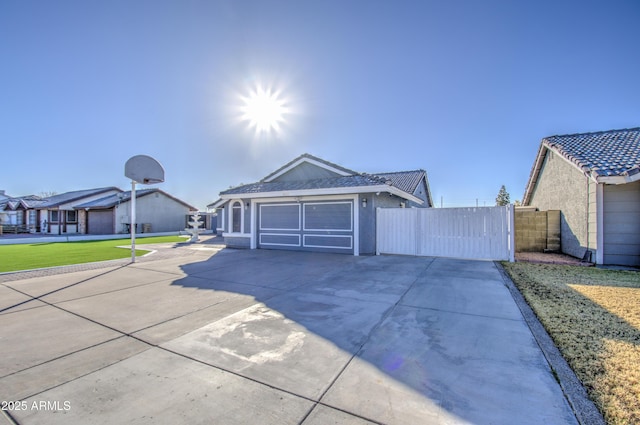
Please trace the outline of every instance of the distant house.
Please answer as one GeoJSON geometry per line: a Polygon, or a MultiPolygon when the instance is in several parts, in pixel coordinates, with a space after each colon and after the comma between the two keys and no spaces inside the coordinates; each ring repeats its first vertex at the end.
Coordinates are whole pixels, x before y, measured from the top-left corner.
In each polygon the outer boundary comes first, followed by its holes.
{"type": "Polygon", "coordinates": [[[536,207],[541,210],[561,210],[561,250],[565,253],[601,264],[640,266],[640,128],[633,128],[589,133],[553,136],[543,139],[530,174],[523,200],[523,205],[536,207]]]}
{"type": "MultiPolygon", "coordinates": [[[[158,188],[136,190],[136,232],[140,233],[157,232],[168,232],[184,230],[186,226],[186,216],[198,209],[179,199],[174,197],[158,188]]],[[[74,205],[79,216],[85,216],[80,225],[80,232],[90,234],[101,234],[130,233],[131,191],[124,192],[120,191],[94,200],[74,205]]]]}
{"type": "MultiPolygon", "coordinates": [[[[9,225],[21,232],[34,232],[57,235],[70,234],[106,234],[129,233],[130,225],[131,192],[124,192],[116,187],[99,188],[73,191],[42,198],[33,195],[17,198],[10,197],[0,190],[0,224],[9,225]]],[[[197,209],[183,201],[159,189],[145,189],[136,191],[136,232],[170,232],[184,230],[187,226],[187,217],[197,209]]]]}
{"type": "Polygon", "coordinates": [[[0,190],[0,225],[9,226],[13,227],[16,232],[19,230],[23,232],[35,232],[38,228],[37,212],[33,208],[41,202],[41,198],[37,196],[33,195],[14,197],[7,195],[4,190],[0,190]]]}
{"type": "Polygon", "coordinates": [[[72,234],[81,233],[82,223],[84,219],[84,214],[79,212],[75,207],[79,204],[93,201],[108,196],[123,192],[118,187],[104,187],[100,188],[73,191],[55,195],[42,199],[34,208],[37,212],[37,219],[40,225],[40,232],[51,234],[72,234]]]}
{"type": "Polygon", "coordinates": [[[311,155],[303,154],[268,175],[258,182],[239,186],[220,193],[220,199],[207,207],[218,210],[218,229],[228,246],[234,247],[346,253],[355,255],[375,253],[376,207],[433,207],[426,171],[420,170],[373,174],[359,173],[311,155]]]}

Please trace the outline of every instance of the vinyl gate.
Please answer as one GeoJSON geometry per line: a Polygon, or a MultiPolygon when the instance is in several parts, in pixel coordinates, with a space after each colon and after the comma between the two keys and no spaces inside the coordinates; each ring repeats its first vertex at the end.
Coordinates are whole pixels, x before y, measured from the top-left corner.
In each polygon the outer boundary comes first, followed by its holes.
{"type": "Polygon", "coordinates": [[[495,260],[514,260],[514,211],[512,205],[501,207],[435,208],[377,208],[376,247],[377,254],[397,254],[495,260]]]}

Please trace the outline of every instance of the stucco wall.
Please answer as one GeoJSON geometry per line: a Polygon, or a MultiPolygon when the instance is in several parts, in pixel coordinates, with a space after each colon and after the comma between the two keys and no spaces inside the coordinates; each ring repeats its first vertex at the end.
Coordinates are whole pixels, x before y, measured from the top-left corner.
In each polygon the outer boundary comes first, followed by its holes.
{"type": "Polygon", "coordinates": [[[587,177],[579,170],[557,154],[548,150],[546,157],[529,205],[536,207],[541,211],[550,210],[561,210],[561,251],[574,257],[583,258],[588,245],[588,227],[589,183],[587,177]]]}
{"type": "MultiPolygon", "coordinates": [[[[189,214],[189,208],[182,204],[166,196],[159,192],[155,192],[140,197],[136,197],[136,220],[138,231],[142,231],[141,224],[146,223],[151,224],[151,232],[161,232],[180,231],[186,229],[186,215],[189,214]]],[[[121,232],[125,231],[122,223],[129,223],[129,218],[131,205],[129,200],[121,204],[116,207],[116,231],[121,232]]]]}
{"type": "Polygon", "coordinates": [[[224,239],[226,246],[232,248],[241,248],[246,249],[250,248],[250,238],[248,237],[225,236],[224,239]]]}

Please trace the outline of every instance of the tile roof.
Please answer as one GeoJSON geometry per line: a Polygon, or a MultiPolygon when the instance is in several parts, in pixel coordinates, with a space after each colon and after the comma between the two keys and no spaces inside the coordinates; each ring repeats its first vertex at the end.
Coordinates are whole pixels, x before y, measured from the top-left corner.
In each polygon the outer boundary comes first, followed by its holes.
{"type": "MultiPolygon", "coordinates": [[[[640,127],[635,128],[552,136],[543,138],[530,174],[523,198],[523,205],[529,204],[546,156],[547,150],[552,150],[562,156],[591,178],[598,182],[606,182],[608,178],[621,179],[621,183],[628,182],[628,178],[640,173],[640,127]]],[[[631,179],[637,180],[637,176],[631,179]]]]}
{"type": "MultiPolygon", "coordinates": [[[[400,191],[412,196],[422,178],[426,178],[426,171],[420,170],[374,174],[360,173],[308,154],[303,154],[271,173],[260,181],[231,188],[219,193],[222,197],[233,195],[248,195],[264,193],[299,191],[321,189],[334,189],[357,188],[386,185],[391,186],[394,191],[400,191]],[[281,181],[274,178],[279,175],[305,161],[323,164],[337,172],[345,175],[305,180],[291,180],[281,181]]],[[[207,207],[218,205],[224,200],[220,199],[207,207]]],[[[430,193],[427,193],[429,204],[431,205],[430,193]]],[[[427,192],[429,191],[427,182],[427,192]]]]}
{"type": "Polygon", "coordinates": [[[413,194],[421,180],[427,173],[423,170],[414,170],[412,171],[407,171],[383,173],[375,173],[376,176],[386,180],[390,180],[392,185],[408,193],[413,194]]]}
{"type": "Polygon", "coordinates": [[[14,210],[18,208],[22,205],[25,209],[34,208],[45,202],[43,199],[38,196],[34,195],[25,195],[27,196],[14,197],[10,196],[3,198],[0,202],[0,210],[14,210]]]}
{"type": "Polygon", "coordinates": [[[640,128],[634,128],[590,133],[552,136],[543,139],[542,143],[550,148],[555,150],[568,159],[585,172],[589,172],[598,176],[617,176],[630,175],[640,172],[640,128]]]}
{"type": "Polygon", "coordinates": [[[221,195],[240,194],[250,194],[268,192],[274,192],[300,190],[332,188],[339,188],[367,186],[386,184],[386,180],[376,176],[370,175],[357,174],[357,175],[335,177],[319,179],[292,181],[259,182],[240,186],[220,192],[221,195]]]}

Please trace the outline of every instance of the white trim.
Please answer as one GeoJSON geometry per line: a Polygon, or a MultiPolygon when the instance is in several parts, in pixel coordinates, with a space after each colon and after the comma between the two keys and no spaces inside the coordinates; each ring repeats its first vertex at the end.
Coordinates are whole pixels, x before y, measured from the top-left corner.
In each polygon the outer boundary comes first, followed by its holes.
{"type": "Polygon", "coordinates": [[[282,175],[286,173],[296,167],[305,162],[309,163],[338,174],[342,176],[348,176],[352,174],[318,161],[307,157],[303,157],[294,162],[285,168],[282,169],[267,177],[269,178],[263,181],[265,182],[270,182],[282,175]]]}
{"type": "Polygon", "coordinates": [[[353,249],[353,237],[350,235],[333,235],[311,234],[303,234],[303,247],[323,248],[340,249],[347,249],[349,250],[353,249]],[[314,237],[337,238],[349,238],[350,242],[350,247],[339,246],[317,245],[309,245],[305,242],[307,237],[314,237]]]}
{"type": "MultiPolygon", "coordinates": [[[[359,256],[359,237],[360,233],[359,218],[360,201],[358,195],[354,195],[353,200],[354,204],[354,208],[353,215],[354,219],[353,228],[354,228],[353,233],[354,240],[353,241],[353,256],[359,256]]],[[[375,216],[374,218],[374,224],[375,222],[375,216]]],[[[375,224],[374,226],[374,232],[375,230],[375,224]]]]}
{"type": "Polygon", "coordinates": [[[354,205],[353,214],[353,256],[359,256],[359,235],[360,231],[359,224],[359,196],[356,194],[352,194],[348,195],[333,195],[311,196],[303,196],[297,197],[285,196],[269,198],[268,200],[258,199],[254,198],[250,199],[251,204],[252,220],[250,237],[251,239],[250,245],[251,249],[257,249],[258,241],[257,235],[258,231],[257,224],[257,218],[255,212],[256,206],[264,202],[301,202],[323,200],[352,200],[354,205]]]}
{"type": "Polygon", "coordinates": [[[603,264],[604,258],[604,184],[598,184],[596,187],[596,218],[597,222],[596,229],[596,264],[603,264]]]}
{"type": "Polygon", "coordinates": [[[261,231],[260,235],[260,239],[259,244],[261,245],[276,246],[282,246],[299,247],[301,246],[300,235],[301,234],[273,233],[262,233],[261,231]],[[298,242],[295,244],[273,243],[266,243],[262,241],[262,236],[284,236],[297,237],[298,242]]]}
{"type": "Polygon", "coordinates": [[[240,232],[234,232],[241,234],[244,232],[244,212],[245,206],[242,199],[234,198],[228,204],[229,211],[228,218],[228,229],[230,233],[234,233],[233,230],[233,207],[236,202],[240,203],[241,216],[240,219],[240,232]]]}
{"type": "MultiPolygon", "coordinates": [[[[345,195],[365,193],[386,192],[416,203],[422,205],[424,200],[390,185],[384,185],[366,186],[335,188],[309,189],[298,190],[254,193],[248,194],[244,194],[246,199],[284,198],[311,196],[315,197],[320,196],[329,196],[337,200],[339,195],[345,195]]],[[[237,199],[238,194],[229,194],[220,196],[224,199],[237,199]]]]}
{"type": "Polygon", "coordinates": [[[510,203],[507,207],[508,215],[508,236],[509,262],[515,262],[515,205],[510,203]]]}
{"type": "Polygon", "coordinates": [[[261,203],[259,205],[260,215],[259,213],[260,218],[259,219],[258,228],[260,231],[264,230],[287,231],[301,231],[301,223],[300,216],[301,218],[300,209],[300,203],[276,203],[272,204],[268,203],[261,203]],[[262,227],[262,207],[277,207],[279,206],[298,206],[298,223],[297,228],[266,228],[262,227]]]}
{"type": "Polygon", "coordinates": [[[302,223],[303,231],[325,231],[348,232],[353,232],[353,203],[357,201],[339,201],[337,202],[305,202],[303,206],[302,213],[302,223]],[[307,205],[335,205],[338,204],[348,204],[350,207],[349,214],[350,212],[350,229],[315,229],[306,227],[306,216],[305,214],[307,205]]]}
{"type": "Polygon", "coordinates": [[[631,183],[640,180],[640,173],[637,173],[631,176],[626,175],[614,176],[596,176],[595,178],[591,178],[598,183],[617,185],[631,183]]]}

